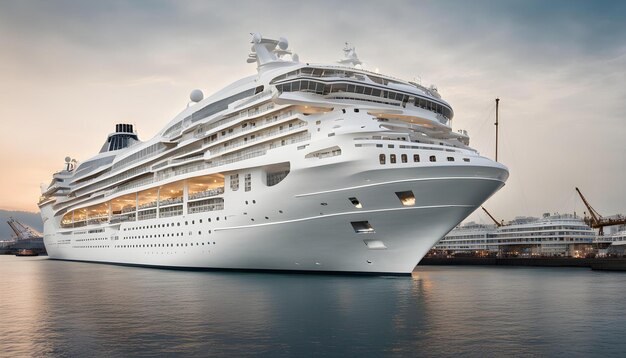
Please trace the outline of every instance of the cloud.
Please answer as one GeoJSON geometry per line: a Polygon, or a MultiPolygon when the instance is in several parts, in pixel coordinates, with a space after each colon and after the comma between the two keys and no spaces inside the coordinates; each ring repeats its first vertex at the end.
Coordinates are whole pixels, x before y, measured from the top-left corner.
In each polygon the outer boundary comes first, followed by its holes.
{"type": "Polygon", "coordinates": [[[626,3],[619,1],[510,1],[361,1],[355,2],[219,1],[114,1],[98,2],[60,1],[40,2],[22,1],[0,2],[0,116],[11,131],[0,132],[0,151],[10,154],[2,158],[1,166],[14,168],[16,175],[2,177],[0,184],[0,202],[11,208],[35,209],[39,181],[48,181],[66,154],[84,160],[96,153],[113,124],[124,120],[135,123],[144,139],[153,135],[185,106],[189,90],[201,87],[207,95],[256,70],[244,62],[249,50],[250,32],[257,31],[270,36],[285,36],[304,62],[330,62],[340,57],[344,41],[350,41],[370,68],[404,79],[422,78],[423,84],[435,83],[455,110],[454,129],[469,128],[472,145],[485,155],[493,156],[493,99],[501,96],[502,134],[501,160],[511,168],[511,177],[506,187],[489,201],[490,210],[504,219],[519,215],[536,215],[546,211],[583,211],[577,203],[564,206],[559,198],[569,196],[575,184],[582,187],[604,213],[625,212],[626,193],[621,182],[626,170],[623,158],[626,108],[626,38],[626,3]]]}

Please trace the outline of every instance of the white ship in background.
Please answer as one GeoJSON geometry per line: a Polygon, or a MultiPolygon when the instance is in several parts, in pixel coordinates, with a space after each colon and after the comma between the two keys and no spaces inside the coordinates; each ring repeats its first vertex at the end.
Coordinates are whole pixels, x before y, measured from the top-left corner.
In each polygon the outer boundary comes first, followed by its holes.
{"type": "Polygon", "coordinates": [[[440,250],[452,253],[497,253],[501,255],[542,256],[564,256],[583,257],[591,252],[596,234],[584,221],[582,217],[569,214],[556,214],[545,213],[542,218],[530,217],[518,217],[499,227],[471,222],[454,229],[435,245],[434,250],[440,250]]]}
{"type": "Polygon", "coordinates": [[[429,248],[505,184],[508,174],[507,167],[481,156],[469,146],[468,134],[451,132],[452,107],[432,88],[361,69],[354,49],[347,47],[341,65],[300,63],[285,39],[273,40],[254,33],[249,61],[257,63],[258,73],[240,80],[205,99],[200,91],[192,91],[191,104],[150,141],[140,141],[131,125],[119,124],[96,156],[77,164],[68,157],[66,168],[55,175],[39,201],[44,224],[44,239],[50,258],[152,266],[224,269],[291,270],[364,273],[409,274],[429,248]]]}

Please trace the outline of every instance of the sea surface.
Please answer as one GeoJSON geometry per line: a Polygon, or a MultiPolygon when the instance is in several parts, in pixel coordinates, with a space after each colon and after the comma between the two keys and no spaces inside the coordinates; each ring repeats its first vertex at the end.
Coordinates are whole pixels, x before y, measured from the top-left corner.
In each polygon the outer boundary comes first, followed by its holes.
{"type": "Polygon", "coordinates": [[[623,357],[626,353],[626,273],[595,272],[585,268],[563,268],[440,266],[418,266],[411,277],[375,277],[168,270],[58,261],[42,257],[0,256],[0,357],[26,356],[45,357],[214,356],[237,357],[258,355],[272,357],[291,356],[386,357],[519,357],[623,357]]]}

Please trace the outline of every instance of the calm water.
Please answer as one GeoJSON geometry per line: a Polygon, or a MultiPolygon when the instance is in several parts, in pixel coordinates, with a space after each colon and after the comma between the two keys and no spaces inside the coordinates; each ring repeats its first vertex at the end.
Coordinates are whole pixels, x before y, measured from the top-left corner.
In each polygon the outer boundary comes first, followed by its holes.
{"type": "Polygon", "coordinates": [[[191,356],[310,356],[314,355],[347,356],[623,356],[626,349],[626,274],[563,268],[421,267],[409,278],[357,277],[275,274],[176,271],[56,261],[44,257],[30,258],[0,256],[0,356],[170,356],[176,354],[191,356]]]}

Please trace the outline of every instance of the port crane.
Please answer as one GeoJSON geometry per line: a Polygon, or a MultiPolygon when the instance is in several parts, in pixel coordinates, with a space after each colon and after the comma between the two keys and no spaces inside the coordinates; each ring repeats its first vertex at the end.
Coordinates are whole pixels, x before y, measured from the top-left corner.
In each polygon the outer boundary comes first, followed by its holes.
{"type": "Polygon", "coordinates": [[[27,225],[25,225],[16,220],[11,216],[7,222],[15,234],[16,240],[20,240],[37,239],[42,237],[43,235],[34,229],[27,225]]]}
{"type": "Polygon", "coordinates": [[[484,206],[481,206],[481,207],[483,210],[495,224],[497,228],[503,226],[503,223],[498,222],[490,213],[484,206]]]}
{"type": "Polygon", "coordinates": [[[599,229],[599,235],[602,236],[604,235],[603,227],[608,226],[626,224],[626,217],[620,214],[610,217],[604,217],[597,212],[589,203],[577,186],[575,189],[578,194],[587,208],[590,216],[585,215],[584,220],[586,224],[593,228],[599,229]]]}

